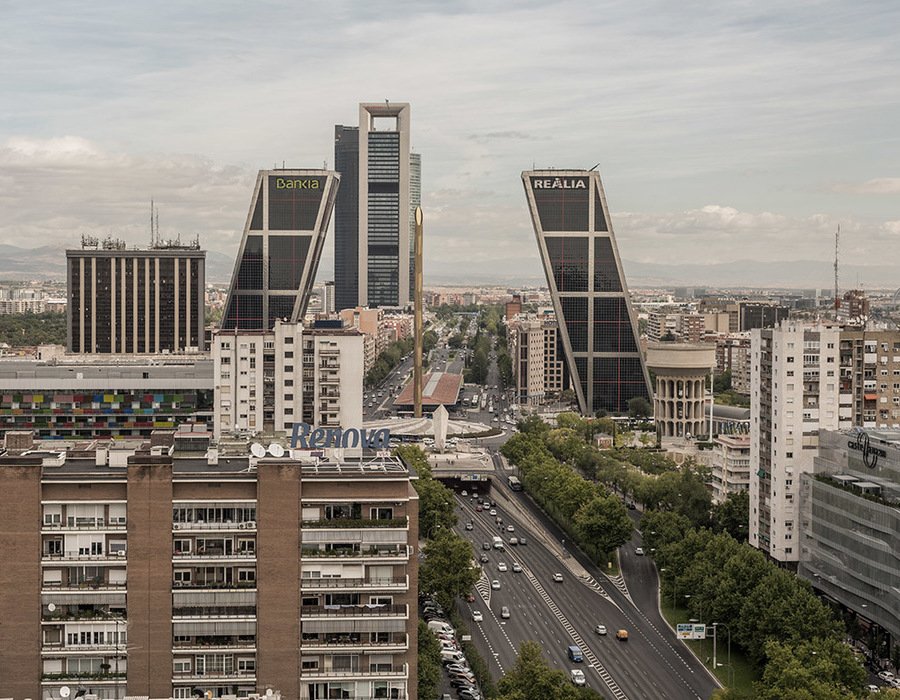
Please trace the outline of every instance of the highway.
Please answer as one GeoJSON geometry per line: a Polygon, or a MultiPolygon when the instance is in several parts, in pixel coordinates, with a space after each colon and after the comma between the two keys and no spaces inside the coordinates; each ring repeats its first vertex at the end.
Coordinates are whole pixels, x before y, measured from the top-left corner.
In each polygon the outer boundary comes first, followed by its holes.
{"type": "Polygon", "coordinates": [[[717,686],[708,673],[672,633],[659,616],[656,599],[657,579],[650,559],[632,554],[637,540],[623,547],[622,562],[625,579],[634,588],[627,593],[601,574],[593,565],[566,551],[560,534],[523,494],[508,491],[503,474],[498,472],[490,497],[497,502],[497,516],[503,519],[504,550],[483,550],[481,544],[502,533],[489,511],[477,512],[472,498],[458,496],[459,532],[473,543],[476,559],[483,553],[488,554],[475,603],[462,603],[476,645],[497,678],[514,665],[519,644],[526,640],[538,641],[550,663],[569,673],[569,669],[580,668],[586,673],[588,685],[606,697],[618,700],[659,698],[707,700],[717,686]],[[578,665],[567,658],[567,646],[575,644],[581,647],[586,661],[578,665]],[[525,535],[528,546],[510,546],[509,537],[525,535]],[[629,631],[628,642],[616,641],[615,630],[623,628],[629,631]],[[471,611],[482,610],[485,620],[481,623],[471,622],[471,611]],[[511,616],[507,621],[499,617],[502,605],[510,608],[511,616]],[[606,637],[593,632],[598,623],[609,628],[606,637]],[[491,579],[500,580],[501,590],[490,590],[491,579]],[[514,561],[523,567],[521,574],[511,571],[514,561]],[[510,568],[506,573],[497,569],[501,560],[510,568]],[[563,575],[562,583],[553,582],[554,572],[563,575]],[[471,532],[463,528],[470,519],[475,527],[471,532]],[[516,532],[506,532],[507,525],[512,524],[516,532]]]}

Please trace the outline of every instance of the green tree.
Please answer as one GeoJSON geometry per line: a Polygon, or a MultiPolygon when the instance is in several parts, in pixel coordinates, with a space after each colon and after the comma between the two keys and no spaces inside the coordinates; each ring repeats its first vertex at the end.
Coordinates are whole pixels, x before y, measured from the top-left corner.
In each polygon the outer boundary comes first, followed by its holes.
{"type": "Polygon", "coordinates": [[[630,539],[633,525],[621,500],[611,495],[597,495],[578,509],[573,518],[574,526],[582,542],[594,546],[604,559],[603,563],[608,562],[610,553],[630,539]]]}
{"type": "Polygon", "coordinates": [[[457,517],[453,509],[453,492],[436,479],[419,479],[413,483],[419,497],[419,528],[421,536],[426,539],[431,539],[441,532],[450,530],[457,522],[457,517]]]}
{"type": "Polygon", "coordinates": [[[627,404],[629,416],[633,418],[646,418],[652,415],[653,411],[652,407],[649,401],[642,396],[635,396],[628,400],[627,404]]]}
{"type": "Polygon", "coordinates": [[[473,566],[473,551],[471,543],[450,530],[442,529],[426,545],[424,550],[425,560],[420,566],[420,590],[434,593],[438,601],[444,609],[449,610],[453,605],[456,598],[463,595],[471,589],[480,576],[480,568],[473,566]]]}
{"type": "Polygon", "coordinates": [[[431,698],[436,697],[442,676],[442,670],[440,656],[440,647],[435,636],[431,632],[424,621],[420,619],[418,623],[418,639],[417,643],[418,659],[417,676],[418,698],[431,698]]]}
{"type": "Polygon", "coordinates": [[[496,700],[572,700],[601,698],[601,696],[591,689],[574,687],[565,672],[551,668],[542,656],[540,644],[533,641],[525,641],[520,645],[518,657],[515,664],[498,683],[499,695],[496,700]]]}
{"type": "Polygon", "coordinates": [[[746,489],[737,493],[731,493],[723,503],[714,506],[712,516],[712,526],[714,530],[729,533],[736,541],[747,541],[749,514],[749,493],[746,489]]]}
{"type": "Polygon", "coordinates": [[[687,517],[681,514],[669,511],[649,510],[643,514],[640,523],[644,548],[657,550],[680,541],[684,538],[685,534],[691,527],[691,522],[687,517]]]}
{"type": "Polygon", "coordinates": [[[756,685],[756,696],[761,700],[850,700],[861,697],[864,687],[866,674],[849,647],[836,638],[815,638],[799,641],[793,644],[770,640],[765,647],[766,664],[762,679],[756,685]]]}
{"type": "Polygon", "coordinates": [[[65,345],[67,340],[66,319],[66,313],[58,313],[49,312],[40,314],[30,313],[0,315],[0,341],[8,344],[12,347],[24,347],[45,344],[54,344],[65,345]]]}

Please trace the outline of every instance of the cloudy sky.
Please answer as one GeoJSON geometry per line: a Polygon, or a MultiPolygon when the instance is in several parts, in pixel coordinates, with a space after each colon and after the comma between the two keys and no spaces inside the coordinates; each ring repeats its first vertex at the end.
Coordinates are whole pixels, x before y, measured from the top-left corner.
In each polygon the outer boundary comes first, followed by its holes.
{"type": "MultiPolygon", "coordinates": [[[[900,264],[900,4],[893,0],[699,2],[422,0],[297,2],[178,1],[73,3],[0,3],[0,242],[26,247],[75,244],[82,233],[117,234],[132,244],[147,242],[149,199],[158,201],[163,234],[200,235],[204,247],[234,256],[257,170],[277,164],[304,168],[333,164],[333,124],[356,124],[358,101],[410,101],[414,148],[423,154],[423,206],[426,217],[426,273],[533,277],[541,275],[518,173],[525,168],[600,166],[623,258],[636,261],[693,262],[831,260],[835,226],[842,225],[842,248],[853,263],[900,264]]],[[[332,250],[320,269],[330,277],[332,250]]]]}

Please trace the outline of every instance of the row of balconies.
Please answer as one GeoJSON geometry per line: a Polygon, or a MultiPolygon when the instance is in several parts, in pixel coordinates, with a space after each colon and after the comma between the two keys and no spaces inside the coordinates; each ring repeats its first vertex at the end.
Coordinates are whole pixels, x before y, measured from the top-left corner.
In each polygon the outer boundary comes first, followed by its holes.
{"type": "Polygon", "coordinates": [[[408,618],[408,606],[404,604],[386,604],[384,605],[351,605],[329,606],[301,606],[301,619],[327,618],[338,617],[395,617],[408,618]]]}
{"type": "Polygon", "coordinates": [[[344,670],[336,669],[314,669],[316,670],[304,669],[301,672],[301,679],[305,680],[310,679],[322,678],[357,677],[406,677],[408,674],[408,667],[405,663],[400,665],[382,666],[373,665],[368,669],[353,668],[344,670]]]}
{"type": "Polygon", "coordinates": [[[334,518],[314,520],[304,520],[301,528],[355,529],[370,528],[385,528],[408,529],[409,516],[399,516],[401,517],[379,519],[363,518],[334,518]]]}
{"type": "Polygon", "coordinates": [[[340,589],[356,589],[360,588],[375,589],[407,589],[409,585],[408,575],[395,578],[377,578],[373,579],[355,578],[302,578],[300,588],[304,591],[313,591],[317,589],[329,590],[340,589]]]}
{"type": "Polygon", "coordinates": [[[301,546],[301,554],[303,558],[310,559],[324,558],[328,559],[335,558],[388,558],[409,560],[409,549],[407,545],[375,547],[371,546],[364,549],[359,545],[350,545],[352,546],[339,547],[328,549],[321,549],[317,547],[301,546]]]}

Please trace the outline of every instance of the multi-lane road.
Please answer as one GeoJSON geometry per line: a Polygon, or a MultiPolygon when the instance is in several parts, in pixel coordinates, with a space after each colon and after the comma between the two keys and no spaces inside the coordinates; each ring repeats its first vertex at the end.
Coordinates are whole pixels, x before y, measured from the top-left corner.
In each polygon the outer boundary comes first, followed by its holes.
{"type": "Polygon", "coordinates": [[[497,516],[489,516],[488,509],[478,513],[471,497],[458,497],[459,531],[474,544],[476,559],[483,553],[488,554],[475,602],[464,604],[473,638],[496,678],[514,665],[520,643],[529,639],[538,642],[550,663],[566,672],[579,667],[585,672],[587,684],[608,698],[637,700],[646,698],[707,700],[717,686],[706,670],[677,639],[658,613],[656,593],[658,582],[650,560],[633,554],[636,541],[623,547],[622,564],[624,581],[606,578],[588,561],[568,551],[560,532],[520,493],[511,492],[503,484],[503,474],[498,472],[490,495],[497,503],[497,516]],[[567,647],[578,644],[584,653],[584,663],[574,663],[567,658],[567,647]],[[481,545],[499,534],[505,541],[504,550],[484,550],[481,545]],[[525,535],[528,546],[510,546],[509,537],[525,535]],[[616,641],[615,631],[626,628],[630,636],[627,642],[616,641]],[[485,617],[481,623],[471,621],[471,611],[480,609],[485,617]],[[594,631],[598,623],[607,626],[608,634],[602,637],[594,631]],[[500,618],[503,605],[510,609],[510,619],[500,618]],[[496,579],[502,584],[499,590],[491,590],[490,581],[496,579]],[[522,573],[512,572],[513,562],[522,566],[522,573]],[[555,573],[562,574],[562,583],[552,580],[555,573]],[[501,572],[497,566],[503,561],[509,570],[501,572]],[[496,521],[497,517],[503,518],[502,533],[496,521]],[[463,528],[471,520],[474,530],[463,528]]]}

